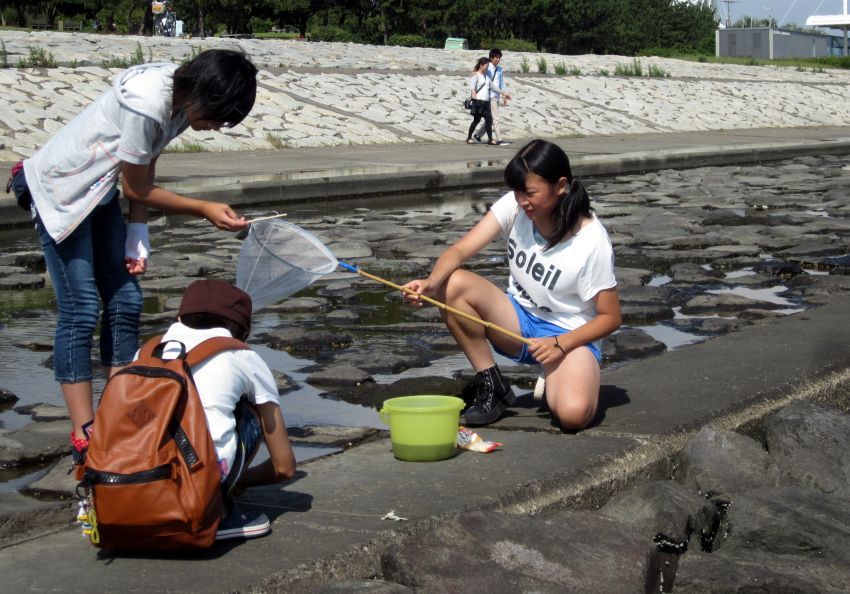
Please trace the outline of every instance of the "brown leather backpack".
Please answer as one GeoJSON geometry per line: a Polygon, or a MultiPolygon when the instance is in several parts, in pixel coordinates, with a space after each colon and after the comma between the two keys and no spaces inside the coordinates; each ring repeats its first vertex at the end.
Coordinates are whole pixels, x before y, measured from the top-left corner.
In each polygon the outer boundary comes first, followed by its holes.
{"type": "Polygon", "coordinates": [[[95,513],[91,533],[92,543],[102,548],[117,550],[156,550],[209,547],[213,544],[222,513],[221,476],[214,445],[190,368],[222,351],[249,348],[235,338],[214,338],[206,340],[187,353],[181,342],[181,355],[171,361],[160,358],[165,344],[158,335],[145,343],[137,360],[109,379],[97,409],[93,432],[83,466],[78,467],[78,494],[89,488],[95,513]]]}

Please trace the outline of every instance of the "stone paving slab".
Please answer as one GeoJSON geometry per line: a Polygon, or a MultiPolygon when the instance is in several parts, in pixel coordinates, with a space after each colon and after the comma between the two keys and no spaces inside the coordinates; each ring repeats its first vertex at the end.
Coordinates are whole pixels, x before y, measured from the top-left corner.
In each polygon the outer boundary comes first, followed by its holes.
{"type": "Polygon", "coordinates": [[[801,385],[847,368],[850,346],[842,337],[850,317],[850,303],[838,302],[763,326],[752,327],[707,343],[630,364],[604,374],[602,383],[628,394],[628,405],[607,407],[601,424],[577,435],[548,433],[548,421],[542,418],[518,423],[513,416],[480,431],[485,438],[505,443],[501,451],[487,455],[465,452],[445,462],[409,463],[393,459],[389,440],[381,439],[299,467],[299,475],[287,485],[253,490],[244,499],[245,505],[259,508],[273,518],[274,533],[266,538],[216,549],[201,556],[162,559],[143,556],[106,557],[86,545],[75,528],[8,547],[0,559],[0,568],[10,589],[89,591],[94,589],[155,592],[176,591],[197,592],[242,590],[260,585],[267,576],[283,591],[306,591],[329,579],[367,577],[377,572],[379,555],[389,544],[425,533],[434,525],[468,509],[499,510],[522,513],[578,501],[592,508],[630,475],[646,473],[682,446],[680,437],[705,424],[739,415],[741,420],[751,420],[753,410],[770,407],[770,402],[787,396],[801,385]],[[397,523],[379,519],[390,511],[409,521],[397,523]],[[582,495],[591,487],[599,493],[582,495]]]}

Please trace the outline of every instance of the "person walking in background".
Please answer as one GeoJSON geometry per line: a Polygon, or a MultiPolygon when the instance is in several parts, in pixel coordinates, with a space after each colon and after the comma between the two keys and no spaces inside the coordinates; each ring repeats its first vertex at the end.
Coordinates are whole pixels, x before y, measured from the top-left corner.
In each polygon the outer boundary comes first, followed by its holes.
{"type": "Polygon", "coordinates": [[[248,225],[228,204],[185,197],[155,185],[155,163],[165,146],[189,127],[195,130],[216,130],[237,125],[249,114],[255,102],[257,69],[242,52],[228,50],[206,50],[183,66],[169,63],[137,65],[117,75],[114,85],[59,131],[19,168],[12,180],[16,195],[31,197],[31,211],[56,297],[58,313],[54,347],[54,374],[61,387],[72,425],[71,450],[78,460],[88,446],[88,429],[94,416],[93,405],[91,351],[93,334],[99,322],[101,362],[113,373],[133,360],[138,344],[142,294],[136,276],[146,271],[149,247],[147,223],[147,208],[202,217],[220,229],[236,231],[248,225]],[[119,198],[119,175],[124,195],[129,201],[129,226],[125,221],[119,198]]]}
{"type": "MultiPolygon", "coordinates": [[[[487,69],[486,74],[488,81],[490,110],[492,119],[492,129],[494,138],[496,143],[502,145],[506,145],[510,143],[504,141],[501,132],[500,100],[505,107],[511,95],[505,91],[503,69],[500,65],[502,54],[500,49],[494,48],[489,51],[489,57],[490,63],[487,69]]],[[[483,123],[473,136],[477,142],[481,142],[483,133],[485,132],[485,127],[483,123]]]]}
{"type": "Polygon", "coordinates": [[[472,144],[477,143],[473,138],[473,133],[483,117],[485,130],[488,137],[488,144],[496,145],[492,138],[492,118],[490,108],[488,81],[486,74],[487,68],[489,64],[489,58],[485,57],[480,57],[477,62],[474,70],[469,80],[470,95],[473,105],[471,111],[473,119],[468,130],[467,143],[472,144]]]}
{"type": "Polygon", "coordinates": [[[606,230],[591,209],[589,196],[583,184],[572,174],[568,158],[559,146],[543,140],[533,140],[521,149],[506,167],[504,175],[507,186],[511,188],[468,233],[440,255],[428,277],[408,282],[404,287],[419,294],[402,293],[405,300],[414,305],[423,305],[418,294],[431,296],[461,311],[507,329],[531,340],[529,345],[442,310],[443,320],[475,370],[476,400],[462,413],[465,425],[484,425],[497,421],[516,397],[496,364],[490,345],[499,353],[519,363],[542,365],[545,382],[545,400],[555,420],[565,429],[580,429],[590,424],[597,410],[600,384],[601,340],[620,326],[621,314],[614,268],[613,249],[606,230]],[[462,265],[499,236],[505,241],[510,275],[507,293],[474,272],[462,269],[462,265]]]}

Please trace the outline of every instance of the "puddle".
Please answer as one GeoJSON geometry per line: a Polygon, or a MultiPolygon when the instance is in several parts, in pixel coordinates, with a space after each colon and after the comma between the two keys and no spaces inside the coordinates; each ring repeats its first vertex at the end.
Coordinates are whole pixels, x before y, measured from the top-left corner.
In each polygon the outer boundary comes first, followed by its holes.
{"type": "Polygon", "coordinates": [[[635,326],[635,328],[640,330],[651,336],[654,339],[664,344],[668,350],[674,350],[680,347],[704,341],[710,337],[690,334],[662,324],[657,324],[652,326],[635,326]]]}
{"type": "Polygon", "coordinates": [[[790,306],[788,308],[796,308],[797,304],[792,302],[785,298],[779,296],[778,294],[787,291],[787,287],[781,286],[777,286],[766,288],[756,289],[740,286],[736,286],[731,288],[715,289],[706,292],[716,294],[731,294],[744,297],[750,299],[762,301],[780,305],[790,306]]]}
{"type": "Polygon", "coordinates": [[[665,285],[669,283],[673,280],[670,276],[663,274],[659,274],[654,276],[647,282],[647,286],[657,287],[665,285]]]}
{"type": "Polygon", "coordinates": [[[752,276],[756,274],[752,268],[745,268],[740,270],[727,272],[724,277],[726,279],[732,279],[745,277],[752,276]]]}

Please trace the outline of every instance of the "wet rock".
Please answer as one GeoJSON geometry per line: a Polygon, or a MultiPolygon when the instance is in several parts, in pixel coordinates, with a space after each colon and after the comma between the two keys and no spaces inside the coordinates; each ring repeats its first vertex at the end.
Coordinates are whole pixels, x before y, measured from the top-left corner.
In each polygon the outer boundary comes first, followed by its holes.
{"type": "Polygon", "coordinates": [[[784,314],[773,311],[755,308],[757,309],[749,309],[739,313],[737,317],[741,320],[751,320],[755,321],[760,320],[768,320],[784,316],[784,314]]]}
{"type": "Polygon", "coordinates": [[[850,415],[836,409],[801,400],[796,400],[765,420],[765,437],[770,455],[770,465],[771,473],[779,484],[808,486],[827,493],[840,492],[850,495],[850,415]]]}
{"type": "Polygon", "coordinates": [[[771,553],[779,555],[792,555],[826,560],[850,567],[850,515],[846,514],[850,506],[850,499],[847,495],[829,494],[805,487],[773,487],[750,490],[738,496],[722,520],[718,538],[715,544],[719,550],[744,557],[754,551],[771,553]]]}
{"type": "Polygon", "coordinates": [[[636,287],[645,285],[654,275],[653,271],[644,269],[623,267],[617,266],[615,272],[618,283],[618,287],[621,291],[623,287],[636,287]]]}
{"type": "Polygon", "coordinates": [[[707,497],[712,497],[717,495],[732,496],[747,490],[772,484],[768,471],[768,454],[758,442],[741,434],[727,431],[720,431],[708,427],[701,430],[691,439],[677,456],[674,463],[673,478],[679,482],[707,497]]]}
{"type": "Polygon", "coordinates": [[[263,308],[263,311],[268,312],[283,313],[322,312],[327,311],[330,307],[330,302],[326,299],[315,297],[290,297],[277,304],[267,306],[263,308]]]}
{"type": "Polygon", "coordinates": [[[144,279],[140,281],[142,288],[145,293],[183,293],[188,286],[193,280],[183,277],[168,277],[170,278],[150,279],[144,279]]]}
{"type": "Polygon", "coordinates": [[[803,268],[799,263],[779,260],[769,260],[771,261],[762,262],[756,265],[753,269],[757,272],[777,277],[790,277],[798,275],[803,272],[803,268]]]}
{"type": "Polygon", "coordinates": [[[392,547],[381,558],[382,577],[422,592],[463,592],[472,584],[480,592],[639,592],[658,591],[659,583],[658,557],[653,544],[624,525],[597,514],[569,511],[545,516],[516,516],[497,513],[473,512],[461,515],[453,522],[446,522],[413,541],[392,547]]]}
{"type": "Polygon", "coordinates": [[[378,384],[369,382],[356,386],[341,388],[325,394],[328,397],[378,409],[382,407],[384,401],[390,398],[421,394],[435,394],[461,397],[467,382],[461,380],[436,376],[425,376],[413,378],[404,378],[389,384],[378,384]]]}
{"type": "Polygon", "coordinates": [[[0,255],[0,265],[21,267],[35,273],[42,273],[46,272],[46,266],[43,253],[39,251],[27,251],[8,254],[0,255]]]}
{"type": "Polygon", "coordinates": [[[42,288],[46,285],[44,276],[38,274],[20,273],[15,273],[7,276],[0,277],[0,290],[29,290],[42,288]]]}
{"type": "Polygon", "coordinates": [[[0,388],[0,409],[4,409],[7,408],[19,400],[18,396],[14,393],[12,391],[0,388]]]}
{"type": "Polygon", "coordinates": [[[348,364],[338,364],[336,365],[331,365],[311,374],[307,379],[307,383],[323,386],[354,386],[359,385],[365,382],[374,382],[372,376],[367,372],[348,364]]]}
{"type": "Polygon", "coordinates": [[[603,344],[603,356],[605,360],[615,361],[648,356],[666,351],[666,346],[641,330],[626,328],[606,338],[603,344]]]}
{"type": "Polygon", "coordinates": [[[724,276],[720,272],[709,269],[708,270],[697,264],[689,262],[671,264],[669,274],[675,283],[691,283],[710,284],[718,282],[724,276]]]}
{"type": "Polygon", "coordinates": [[[785,306],[765,301],[751,299],[746,297],[730,293],[724,293],[718,294],[710,293],[697,296],[688,301],[681,309],[682,313],[692,315],[716,312],[736,312],[754,308],[761,309],[778,309],[785,306]]]}
{"type": "Polygon", "coordinates": [[[34,403],[15,407],[13,410],[17,413],[30,416],[32,420],[38,422],[64,420],[69,419],[68,413],[66,407],[43,403],[34,403]]]}
{"type": "Polygon", "coordinates": [[[668,552],[683,553],[689,546],[699,550],[703,542],[710,550],[710,543],[714,540],[718,519],[717,509],[714,504],[675,481],[656,481],[640,480],[632,487],[615,495],[605,506],[600,509],[600,513],[630,526],[648,539],[654,540],[662,551],[666,547],[673,548],[668,552]],[[693,534],[696,542],[690,541],[693,534]]]}
{"type": "Polygon", "coordinates": [[[437,356],[412,342],[403,342],[386,340],[383,344],[374,342],[370,344],[359,341],[346,351],[330,355],[326,358],[319,357],[320,364],[331,360],[337,364],[348,364],[373,374],[384,373],[398,373],[407,369],[427,366],[426,365],[437,356]]]}
{"type": "Polygon", "coordinates": [[[325,314],[323,318],[325,322],[332,324],[356,324],[361,321],[361,316],[354,312],[349,310],[336,310],[325,314]]]}
{"type": "Polygon", "coordinates": [[[752,321],[732,318],[687,318],[669,321],[667,324],[687,333],[713,336],[720,335],[730,332],[735,331],[747,326],[752,325],[752,321]]]}
{"type": "Polygon", "coordinates": [[[298,388],[298,384],[289,376],[277,370],[272,370],[272,374],[276,382],[278,393],[280,395],[290,392],[298,388]]]}
{"type": "Polygon", "coordinates": [[[411,593],[415,591],[396,583],[379,580],[351,580],[349,581],[336,581],[325,585],[315,592],[318,594],[400,594],[411,593]]]}
{"type": "Polygon", "coordinates": [[[66,503],[40,501],[14,493],[0,493],[0,544],[10,544],[46,529],[54,529],[57,525],[70,524],[74,514],[70,506],[66,503]]]}
{"type": "Polygon", "coordinates": [[[290,438],[294,444],[299,445],[319,446],[337,448],[346,448],[351,447],[370,438],[386,432],[379,429],[367,427],[349,427],[326,425],[307,425],[307,426],[287,428],[290,438]]]}
{"type": "Polygon", "coordinates": [[[77,499],[75,488],[79,482],[75,477],[75,473],[68,473],[73,464],[72,457],[68,455],[57,461],[45,475],[27,485],[21,490],[22,494],[42,499],[62,500],[77,499]]]}
{"type": "Polygon", "coordinates": [[[352,259],[368,257],[372,256],[372,250],[367,243],[355,241],[347,241],[330,243],[328,247],[338,259],[345,261],[352,259]]]}
{"type": "Polygon", "coordinates": [[[68,436],[71,430],[70,422],[63,421],[31,423],[16,431],[0,430],[0,467],[18,467],[50,461],[67,453],[69,447],[68,436]]]}
{"type": "Polygon", "coordinates": [[[275,330],[268,333],[258,335],[258,339],[268,342],[269,346],[276,349],[294,353],[303,353],[343,349],[351,346],[352,340],[350,336],[342,334],[310,330],[298,327],[286,327],[288,328],[275,330]]]}
{"type": "Polygon", "coordinates": [[[45,339],[46,340],[31,340],[27,342],[16,342],[13,346],[25,349],[35,352],[49,352],[53,351],[54,345],[54,341],[45,339]]]}
{"type": "Polygon", "coordinates": [[[677,572],[672,585],[665,583],[665,591],[682,592],[697,594],[778,594],[811,594],[815,592],[825,594],[837,594],[846,592],[846,584],[850,582],[850,571],[845,567],[801,556],[753,554],[744,557],[732,552],[717,552],[712,554],[700,553],[688,553],[679,560],[677,572]]]}
{"type": "Polygon", "coordinates": [[[636,304],[626,303],[621,305],[621,314],[624,323],[636,324],[645,324],[652,321],[665,320],[674,318],[675,314],[674,310],[669,305],[663,304],[636,304]]]}

